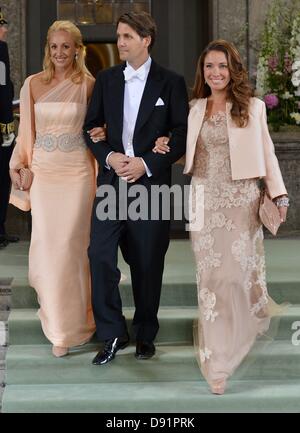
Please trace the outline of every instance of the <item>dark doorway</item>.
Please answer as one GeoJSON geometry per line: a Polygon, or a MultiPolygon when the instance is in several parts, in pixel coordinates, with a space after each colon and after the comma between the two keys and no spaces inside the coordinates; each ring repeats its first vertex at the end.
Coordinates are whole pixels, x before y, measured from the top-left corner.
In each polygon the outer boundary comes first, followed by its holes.
{"type": "Polygon", "coordinates": [[[100,70],[106,69],[119,63],[121,63],[119,57],[118,50],[115,42],[89,42],[85,43],[86,51],[86,63],[89,70],[95,78],[100,70]]]}

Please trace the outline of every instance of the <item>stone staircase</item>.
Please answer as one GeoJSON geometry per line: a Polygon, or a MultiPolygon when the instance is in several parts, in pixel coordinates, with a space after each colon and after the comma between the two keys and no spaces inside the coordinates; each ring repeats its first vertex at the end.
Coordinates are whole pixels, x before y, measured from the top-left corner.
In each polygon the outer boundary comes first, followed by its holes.
{"type": "MultiPolygon", "coordinates": [[[[201,375],[195,357],[192,340],[193,321],[197,316],[197,302],[193,256],[188,241],[172,241],[167,255],[160,309],[160,329],[157,339],[157,355],[149,361],[137,361],[133,356],[135,349],[134,344],[119,352],[112,363],[99,367],[91,365],[91,361],[100,345],[93,339],[90,344],[72,350],[69,356],[59,359],[52,358],[50,345],[43,335],[36,312],[37,304],[35,293],[27,284],[27,257],[28,243],[12,245],[0,252],[0,275],[14,276],[11,301],[13,308],[9,318],[9,347],[6,359],[6,384],[3,400],[2,412],[103,412],[110,413],[125,412],[132,413],[147,412],[188,413],[209,412],[300,412],[300,345],[292,341],[292,324],[300,320],[300,240],[266,240],[268,286],[271,296],[278,302],[288,301],[293,304],[279,321],[274,320],[277,330],[274,341],[258,341],[249,355],[231,379],[226,393],[222,396],[212,395],[201,375]]],[[[131,287],[129,278],[120,286],[125,313],[129,328],[133,316],[131,287]]],[[[121,271],[129,276],[127,265],[120,258],[121,271]]]]}
{"type": "Polygon", "coordinates": [[[5,360],[7,351],[8,341],[8,319],[10,310],[11,300],[11,286],[12,278],[0,278],[0,412],[1,410],[1,404],[5,383],[5,360]]]}

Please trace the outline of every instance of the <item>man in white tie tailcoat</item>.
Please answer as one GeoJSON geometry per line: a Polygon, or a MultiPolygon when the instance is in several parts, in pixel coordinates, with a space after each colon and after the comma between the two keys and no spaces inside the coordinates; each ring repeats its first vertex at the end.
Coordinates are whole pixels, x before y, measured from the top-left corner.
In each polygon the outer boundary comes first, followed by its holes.
{"type": "Polygon", "coordinates": [[[156,39],[156,25],[152,17],[144,12],[137,13],[131,12],[120,16],[117,25],[117,43],[122,64],[100,72],[97,77],[92,97],[88,108],[84,129],[87,144],[99,163],[98,190],[93,209],[89,256],[91,269],[93,310],[97,327],[98,340],[104,341],[104,346],[93,360],[93,364],[102,365],[112,360],[118,350],[125,348],[130,343],[125,319],[122,313],[122,304],[119,290],[120,272],[117,266],[118,245],[130,267],[135,307],[135,312],[132,325],[136,342],[136,359],[150,359],[155,353],[154,340],[159,328],[157,316],[159,305],[165,256],[169,243],[170,218],[165,219],[159,209],[159,217],[155,219],[151,218],[150,209],[158,204],[153,203],[151,193],[154,186],[171,185],[171,166],[185,153],[188,110],[188,99],[186,87],[183,77],[158,65],[149,55],[156,39]],[[121,216],[122,211],[119,198],[124,202],[127,211],[133,203],[134,189],[138,186],[143,186],[149,197],[142,210],[149,210],[146,218],[134,219],[128,211],[126,219],[121,216]],[[99,210],[105,198],[100,194],[101,187],[112,185],[116,194],[116,218],[99,219],[99,210]],[[152,151],[159,136],[170,136],[170,151],[165,154],[159,154],[152,151]],[[95,143],[90,137],[88,131],[100,125],[106,125],[106,139],[95,143]],[[126,200],[122,195],[125,183],[127,190],[126,200]]]}

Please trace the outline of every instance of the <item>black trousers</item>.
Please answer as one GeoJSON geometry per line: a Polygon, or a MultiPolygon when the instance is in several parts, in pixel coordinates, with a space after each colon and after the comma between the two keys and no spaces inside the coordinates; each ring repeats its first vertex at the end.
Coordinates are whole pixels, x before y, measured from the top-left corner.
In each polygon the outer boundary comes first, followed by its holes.
{"type": "Polygon", "coordinates": [[[9,174],[9,163],[12,153],[13,149],[13,145],[6,147],[2,147],[0,144],[0,236],[5,234],[5,224],[8,206],[10,190],[11,186],[11,182],[9,174]]]}
{"type": "Polygon", "coordinates": [[[91,269],[92,287],[92,302],[98,337],[100,341],[124,335],[127,331],[125,319],[122,313],[122,303],[119,290],[120,272],[118,268],[118,247],[120,246],[124,259],[130,267],[135,308],[135,312],[133,320],[133,329],[136,340],[154,341],[159,328],[157,316],[160,298],[165,255],[169,245],[170,221],[154,220],[140,220],[134,221],[129,218],[125,221],[121,219],[100,221],[97,217],[96,210],[102,199],[96,197],[93,208],[90,245],[88,251],[91,269]]]}

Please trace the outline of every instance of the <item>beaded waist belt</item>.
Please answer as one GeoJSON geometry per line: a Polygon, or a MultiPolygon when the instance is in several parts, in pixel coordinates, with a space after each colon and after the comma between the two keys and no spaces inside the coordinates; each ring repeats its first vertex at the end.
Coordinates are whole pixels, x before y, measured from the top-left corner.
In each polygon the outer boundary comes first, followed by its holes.
{"type": "Polygon", "coordinates": [[[63,152],[71,152],[80,148],[86,149],[87,147],[82,133],[76,134],[70,134],[66,133],[59,136],[55,136],[52,134],[48,134],[42,135],[38,134],[35,141],[34,148],[41,148],[46,151],[50,152],[57,149],[63,152]]]}

